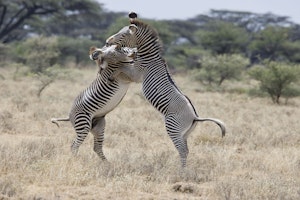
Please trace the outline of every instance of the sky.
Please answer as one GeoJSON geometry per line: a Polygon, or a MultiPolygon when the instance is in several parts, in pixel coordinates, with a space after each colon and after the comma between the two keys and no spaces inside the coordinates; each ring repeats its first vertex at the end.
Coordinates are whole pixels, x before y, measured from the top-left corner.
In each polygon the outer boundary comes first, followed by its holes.
{"type": "Polygon", "coordinates": [[[98,2],[102,3],[107,11],[111,11],[118,12],[120,11],[125,12],[135,11],[139,17],[159,20],[166,19],[186,19],[194,17],[200,14],[208,14],[211,9],[223,9],[237,11],[248,11],[250,12],[264,14],[269,12],[281,16],[286,16],[290,17],[290,20],[296,23],[300,24],[300,0],[204,0],[150,0],[145,1],[139,0],[98,0],[98,2]]]}

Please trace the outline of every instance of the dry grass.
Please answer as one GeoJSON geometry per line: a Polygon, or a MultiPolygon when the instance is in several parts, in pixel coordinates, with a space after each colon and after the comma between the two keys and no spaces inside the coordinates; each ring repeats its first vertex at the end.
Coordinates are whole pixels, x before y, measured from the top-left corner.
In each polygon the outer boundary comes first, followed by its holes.
{"type": "Polygon", "coordinates": [[[81,75],[78,81],[58,80],[43,91],[40,99],[36,96],[39,86],[37,80],[29,77],[13,80],[13,70],[6,68],[0,68],[0,72],[6,80],[0,80],[0,199],[168,199],[300,199],[300,98],[291,99],[288,105],[280,106],[272,104],[268,98],[250,98],[244,95],[199,92],[199,85],[183,77],[175,77],[177,84],[190,98],[201,116],[221,118],[226,124],[229,131],[223,140],[219,128],[211,123],[199,124],[188,139],[190,152],[187,169],[181,173],[178,154],[166,133],[161,116],[141,96],[140,85],[134,83],[120,106],[107,116],[107,123],[104,148],[109,163],[101,162],[93,151],[93,139],[91,134],[81,147],[77,158],[71,155],[70,146],[75,134],[70,123],[61,123],[60,129],[50,122],[50,117],[63,117],[67,115],[73,100],[78,93],[89,84],[95,76],[95,70],[76,71],[81,75]]]}

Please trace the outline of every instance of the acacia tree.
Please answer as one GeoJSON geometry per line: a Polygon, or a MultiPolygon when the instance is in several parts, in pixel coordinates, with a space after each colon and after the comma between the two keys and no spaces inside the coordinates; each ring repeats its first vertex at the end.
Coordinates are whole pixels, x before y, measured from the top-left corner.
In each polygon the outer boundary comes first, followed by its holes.
{"type": "Polygon", "coordinates": [[[247,33],[244,29],[234,25],[234,24],[226,22],[220,21],[211,21],[213,22],[209,22],[205,27],[205,31],[201,30],[196,33],[197,34],[199,39],[199,43],[205,48],[212,51],[215,54],[227,54],[240,53],[245,51],[248,41],[248,37],[247,33]]]}
{"type": "MultiPolygon", "coordinates": [[[[2,43],[6,43],[24,38],[28,33],[33,32],[33,27],[42,26],[46,31],[47,29],[43,23],[39,24],[40,21],[44,22],[52,16],[58,17],[61,19],[68,19],[72,14],[81,13],[95,13],[100,10],[100,4],[93,0],[74,0],[70,1],[58,0],[0,0],[0,40],[2,43]]],[[[99,20],[99,16],[90,19],[95,18],[99,20]]]]}
{"type": "Polygon", "coordinates": [[[258,61],[258,62],[262,61],[266,59],[273,61],[280,60],[284,59],[285,46],[288,40],[288,30],[287,28],[270,26],[255,35],[254,40],[250,43],[251,59],[252,63],[258,61]]]}
{"type": "Polygon", "coordinates": [[[242,11],[222,10],[216,10],[212,9],[209,14],[209,17],[216,20],[220,20],[225,22],[229,22],[239,26],[239,27],[243,27],[249,32],[254,33],[264,29],[269,26],[288,27],[296,25],[290,20],[288,16],[282,16],[276,15],[272,13],[264,13],[262,14],[258,13],[246,12],[242,11]]]}
{"type": "Polygon", "coordinates": [[[41,15],[48,14],[56,12],[58,8],[57,5],[53,5],[50,3],[51,1],[44,0],[39,3],[35,1],[29,1],[13,0],[15,1],[7,0],[2,0],[0,4],[1,15],[0,18],[0,38],[1,42],[5,43],[20,38],[24,37],[27,31],[22,31],[25,25],[25,21],[29,19],[35,15],[41,15]]]}

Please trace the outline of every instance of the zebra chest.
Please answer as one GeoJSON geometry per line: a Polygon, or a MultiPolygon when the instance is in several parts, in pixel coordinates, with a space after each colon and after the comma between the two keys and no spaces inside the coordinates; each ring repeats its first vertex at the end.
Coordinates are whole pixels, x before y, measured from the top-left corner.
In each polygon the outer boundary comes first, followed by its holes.
{"type": "Polygon", "coordinates": [[[91,113],[92,116],[103,116],[105,115],[114,109],[121,101],[125,95],[128,89],[129,85],[130,84],[121,84],[117,86],[119,87],[114,87],[114,89],[110,88],[102,88],[102,90],[96,90],[92,91],[92,90],[86,93],[83,98],[83,103],[85,108],[87,112],[91,113]]]}
{"type": "Polygon", "coordinates": [[[143,89],[143,93],[145,97],[156,109],[162,113],[164,113],[167,111],[171,97],[172,91],[172,86],[169,85],[168,82],[163,81],[159,80],[155,80],[157,81],[146,82],[144,80],[143,89]]]}

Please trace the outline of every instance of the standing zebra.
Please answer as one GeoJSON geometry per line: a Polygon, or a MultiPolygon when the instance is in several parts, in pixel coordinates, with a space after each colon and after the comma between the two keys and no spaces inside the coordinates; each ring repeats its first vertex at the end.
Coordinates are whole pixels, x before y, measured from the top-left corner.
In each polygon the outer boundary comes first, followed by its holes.
{"type": "Polygon", "coordinates": [[[95,80],[91,83],[89,87],[82,91],[75,99],[68,118],[52,118],[51,121],[58,125],[58,121],[71,121],[77,135],[70,148],[75,155],[78,151],[79,147],[82,143],[90,131],[94,134],[94,150],[102,160],[106,160],[106,159],[103,153],[102,146],[104,140],[105,118],[106,114],[113,110],[121,101],[126,93],[131,82],[130,78],[123,74],[120,74],[110,81],[109,77],[120,67],[125,68],[134,68],[133,63],[133,58],[135,55],[135,50],[130,48],[123,48],[116,50],[116,45],[100,49],[92,48],[90,50],[90,58],[96,61],[100,69],[95,80]]]}
{"type": "MultiPolygon", "coordinates": [[[[142,91],[145,97],[156,109],[164,115],[165,124],[166,130],[168,134],[179,153],[182,167],[186,167],[186,161],[188,153],[187,138],[196,125],[196,122],[211,121],[216,123],[221,128],[222,136],[225,136],[225,126],[220,120],[212,118],[200,118],[197,114],[195,109],[188,97],[183,94],[174,83],[168,70],[168,67],[166,62],[162,56],[162,46],[157,32],[150,26],[136,19],[136,13],[131,13],[129,14],[131,25],[123,27],[118,33],[113,35],[106,40],[106,46],[114,45],[118,45],[118,47],[137,47],[137,53],[135,61],[136,73],[136,77],[140,77],[142,73],[143,81],[142,91]]],[[[124,68],[118,68],[124,73],[133,75],[132,72],[124,68]]]]}

